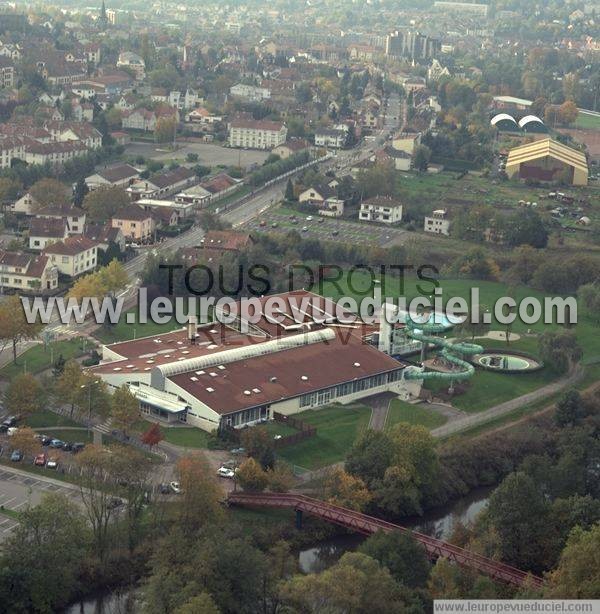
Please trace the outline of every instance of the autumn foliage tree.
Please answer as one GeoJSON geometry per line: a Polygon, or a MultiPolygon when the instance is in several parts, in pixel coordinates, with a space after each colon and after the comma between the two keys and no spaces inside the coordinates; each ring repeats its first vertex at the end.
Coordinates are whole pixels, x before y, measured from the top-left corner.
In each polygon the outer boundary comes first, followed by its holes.
{"type": "Polygon", "coordinates": [[[113,393],[111,408],[111,416],[113,425],[127,434],[133,425],[139,418],[139,403],[136,397],[132,394],[127,386],[123,385],[113,393]]]}
{"type": "Polygon", "coordinates": [[[141,440],[143,443],[151,447],[155,446],[163,440],[163,436],[160,427],[158,423],[153,423],[147,431],[142,435],[141,440]]]}
{"type": "Polygon", "coordinates": [[[362,511],[370,501],[372,496],[362,479],[351,475],[347,473],[340,467],[336,467],[329,472],[323,483],[323,495],[325,500],[330,503],[336,505],[357,511],[362,511]]]}
{"type": "Polygon", "coordinates": [[[241,464],[236,474],[236,478],[243,490],[251,492],[262,492],[267,486],[269,481],[267,474],[260,465],[254,458],[250,457],[241,464]]]}
{"type": "Polygon", "coordinates": [[[13,362],[17,363],[17,348],[18,344],[24,341],[35,339],[40,333],[43,328],[43,324],[38,321],[28,322],[22,303],[18,295],[11,295],[0,304],[0,351],[4,350],[7,345],[12,344],[13,362]]]}
{"type": "Polygon", "coordinates": [[[5,408],[11,414],[17,415],[25,418],[30,414],[41,408],[44,397],[44,390],[36,378],[27,372],[13,377],[5,392],[4,399],[5,408]]]}
{"type": "Polygon", "coordinates": [[[36,453],[39,448],[39,442],[35,437],[35,431],[31,428],[26,426],[22,426],[15,432],[11,438],[11,446],[15,449],[21,450],[25,456],[30,456],[36,453]]]}

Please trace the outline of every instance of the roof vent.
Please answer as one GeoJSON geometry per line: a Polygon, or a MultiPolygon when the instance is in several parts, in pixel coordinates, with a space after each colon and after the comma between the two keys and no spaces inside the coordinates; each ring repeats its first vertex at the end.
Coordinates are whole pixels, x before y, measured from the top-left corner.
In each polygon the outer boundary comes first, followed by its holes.
{"type": "Polygon", "coordinates": [[[153,364],[154,362],[154,360],[147,360],[146,363],[149,364],[153,364]]]}
{"type": "Polygon", "coordinates": [[[217,368],[220,370],[225,370],[225,366],[223,365],[219,365],[217,368]]]}
{"type": "Polygon", "coordinates": [[[272,376],[269,381],[272,383],[273,383],[277,382],[277,378],[276,376],[272,376]]]}
{"type": "Polygon", "coordinates": [[[259,388],[254,388],[253,387],[252,392],[256,393],[260,393],[261,392],[259,388]]]}
{"type": "Polygon", "coordinates": [[[195,371],[196,375],[204,375],[206,372],[203,370],[199,370],[201,371],[195,371]]]}
{"type": "Polygon", "coordinates": [[[147,367],[142,370],[146,371],[150,371],[152,369],[149,367],[147,367]]]}
{"type": "Polygon", "coordinates": [[[218,346],[215,344],[211,344],[207,346],[207,349],[216,349],[218,346]]]}
{"type": "Polygon", "coordinates": [[[129,369],[135,368],[134,367],[134,365],[132,364],[130,364],[125,367],[129,369]]]}
{"type": "Polygon", "coordinates": [[[214,388],[210,387],[208,387],[207,386],[206,391],[210,393],[214,392],[214,388]]]}
{"type": "Polygon", "coordinates": [[[359,362],[354,362],[353,366],[355,367],[359,367],[361,366],[359,362]]]}
{"type": "Polygon", "coordinates": [[[209,332],[211,334],[217,334],[218,331],[215,329],[210,329],[209,332]]]}
{"type": "Polygon", "coordinates": [[[217,375],[217,373],[215,372],[211,372],[208,374],[212,377],[216,377],[217,375]]]}
{"type": "Polygon", "coordinates": [[[303,375],[301,377],[302,382],[303,381],[308,381],[309,378],[307,377],[309,376],[303,375]]]}
{"type": "Polygon", "coordinates": [[[191,379],[190,380],[194,382],[197,382],[198,380],[198,378],[194,376],[193,376],[189,378],[191,379]]]}
{"type": "Polygon", "coordinates": [[[114,366],[113,371],[120,371],[123,369],[120,367],[115,367],[114,366]]]}
{"type": "Polygon", "coordinates": [[[251,391],[249,390],[244,390],[244,395],[249,396],[251,395],[251,391]]]}

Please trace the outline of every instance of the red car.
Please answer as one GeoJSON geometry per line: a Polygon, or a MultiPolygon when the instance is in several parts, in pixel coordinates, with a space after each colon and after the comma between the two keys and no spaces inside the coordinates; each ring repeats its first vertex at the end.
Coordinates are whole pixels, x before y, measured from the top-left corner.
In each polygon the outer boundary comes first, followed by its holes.
{"type": "Polygon", "coordinates": [[[41,453],[35,456],[34,463],[37,466],[45,466],[47,461],[47,457],[45,453],[41,453]]]}

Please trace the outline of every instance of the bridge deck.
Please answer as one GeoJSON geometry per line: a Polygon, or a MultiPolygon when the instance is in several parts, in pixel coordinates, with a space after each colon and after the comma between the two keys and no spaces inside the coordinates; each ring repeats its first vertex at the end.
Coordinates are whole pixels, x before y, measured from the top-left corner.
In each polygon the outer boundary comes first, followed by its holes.
{"type": "Polygon", "coordinates": [[[292,508],[366,535],[372,534],[380,530],[387,532],[398,531],[411,534],[417,541],[423,545],[429,557],[435,559],[443,557],[460,565],[474,570],[496,580],[520,587],[526,584],[535,587],[542,587],[543,579],[508,565],[432,537],[380,519],[303,495],[290,493],[286,494],[262,493],[256,494],[233,492],[228,495],[229,504],[264,507],[292,508]]]}

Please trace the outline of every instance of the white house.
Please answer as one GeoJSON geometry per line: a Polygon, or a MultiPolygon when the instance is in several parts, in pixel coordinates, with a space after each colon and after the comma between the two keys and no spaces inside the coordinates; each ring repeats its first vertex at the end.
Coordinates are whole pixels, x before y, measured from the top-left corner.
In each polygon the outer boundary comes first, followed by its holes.
{"type": "Polygon", "coordinates": [[[26,253],[0,250],[0,290],[12,289],[22,292],[29,292],[53,290],[58,287],[58,270],[46,255],[34,255],[26,253]]]}
{"type": "Polygon", "coordinates": [[[359,216],[359,220],[364,221],[385,223],[386,224],[392,224],[400,222],[402,218],[402,212],[403,208],[400,202],[388,196],[376,196],[362,202],[360,207],[359,216]]]}
{"type": "Polygon", "coordinates": [[[315,146],[319,147],[334,148],[342,148],[346,145],[348,137],[348,132],[340,129],[318,129],[315,133],[315,146]]]}
{"type": "Polygon", "coordinates": [[[424,219],[424,231],[427,232],[437,234],[449,235],[450,222],[447,216],[447,211],[444,209],[439,209],[433,211],[431,216],[426,216],[424,219]]]}
{"type": "Polygon", "coordinates": [[[271,93],[269,89],[255,86],[242,84],[241,83],[235,85],[230,88],[230,94],[235,97],[243,99],[247,101],[258,102],[269,99],[271,97],[271,93]]]}
{"type": "Polygon", "coordinates": [[[97,254],[98,244],[84,236],[78,236],[73,236],[47,246],[44,250],[44,254],[50,258],[51,263],[55,265],[61,274],[71,277],[75,277],[92,270],[97,266],[97,254]]]}

